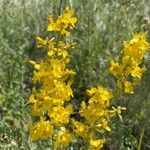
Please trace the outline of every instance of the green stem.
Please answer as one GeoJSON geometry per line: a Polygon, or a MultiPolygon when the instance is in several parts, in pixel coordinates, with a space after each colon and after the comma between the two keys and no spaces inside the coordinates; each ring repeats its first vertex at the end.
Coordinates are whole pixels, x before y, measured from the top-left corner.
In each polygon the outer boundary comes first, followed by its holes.
{"type": "Polygon", "coordinates": [[[60,0],[60,4],[59,11],[59,16],[61,14],[62,4],[62,0],[60,0]]]}
{"type": "Polygon", "coordinates": [[[143,127],[141,134],[140,133],[140,138],[138,148],[138,150],[141,150],[142,141],[144,136],[144,132],[145,130],[143,127]]]}
{"type": "Polygon", "coordinates": [[[51,140],[52,142],[52,144],[51,149],[54,150],[54,135],[53,135],[51,140]]]}

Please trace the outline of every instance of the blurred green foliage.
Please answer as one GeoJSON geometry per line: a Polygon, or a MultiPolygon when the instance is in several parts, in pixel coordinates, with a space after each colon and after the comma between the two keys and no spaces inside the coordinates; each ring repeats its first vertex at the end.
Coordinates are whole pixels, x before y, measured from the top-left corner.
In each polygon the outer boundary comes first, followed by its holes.
{"type": "MultiPolygon", "coordinates": [[[[58,0],[54,1],[50,0],[1,0],[0,3],[0,149],[17,149],[22,150],[33,149],[45,149],[49,147],[49,142],[40,141],[33,144],[28,135],[28,125],[31,121],[28,103],[28,97],[31,87],[31,69],[28,64],[28,59],[39,59],[43,54],[42,50],[36,48],[35,36],[39,35],[43,37],[46,35],[45,30],[48,15],[53,14],[57,16],[67,5],[73,8],[78,19],[78,23],[76,29],[72,35],[74,40],[77,42],[77,46],[74,51],[71,52],[71,62],[70,67],[74,69],[77,73],[77,76],[75,77],[73,86],[74,90],[74,97],[73,104],[78,106],[85,95],[85,90],[89,87],[99,84],[113,88],[114,86],[114,79],[109,75],[108,70],[109,61],[114,58],[118,59],[118,54],[120,51],[123,41],[130,38],[132,33],[146,31],[150,36],[150,7],[149,9],[150,1],[148,0],[142,0],[140,1],[134,0],[58,0]]],[[[145,129],[142,145],[142,150],[150,149],[150,118],[150,83],[150,57],[148,54],[145,59],[148,70],[144,76],[141,84],[137,87],[135,95],[131,96],[124,95],[116,100],[119,104],[127,107],[127,111],[123,115],[123,122],[118,121],[118,119],[112,121],[112,125],[113,131],[109,137],[108,142],[105,147],[110,150],[132,150],[137,149],[142,129],[145,129]]],[[[74,149],[78,149],[83,144],[78,143],[74,145],[74,149]]]]}

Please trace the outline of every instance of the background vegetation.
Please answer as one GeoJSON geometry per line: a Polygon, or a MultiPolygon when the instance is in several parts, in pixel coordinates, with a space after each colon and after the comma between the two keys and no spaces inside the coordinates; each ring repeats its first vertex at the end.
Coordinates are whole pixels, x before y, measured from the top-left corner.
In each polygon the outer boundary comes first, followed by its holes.
{"type": "MultiPolygon", "coordinates": [[[[123,41],[130,38],[133,32],[140,32],[144,31],[148,32],[148,37],[150,37],[150,0],[55,0],[5,0],[1,0],[0,3],[0,149],[39,150],[49,148],[49,142],[42,141],[40,142],[32,143],[28,135],[28,125],[31,121],[28,102],[28,97],[31,87],[31,79],[32,71],[28,63],[29,58],[38,59],[43,56],[43,51],[36,48],[35,36],[39,35],[43,37],[46,35],[45,30],[48,15],[53,14],[57,16],[67,5],[73,8],[78,19],[77,27],[73,34],[72,34],[75,41],[77,41],[77,46],[74,51],[71,52],[72,61],[71,62],[71,67],[78,73],[74,80],[74,105],[79,105],[85,94],[85,90],[89,87],[91,87],[98,83],[112,87],[114,86],[114,80],[108,73],[108,67],[110,59],[117,58],[123,41]]],[[[118,99],[117,100],[120,105],[125,105],[128,109],[123,115],[123,122],[121,122],[117,119],[112,121],[112,125],[113,131],[109,137],[108,143],[106,144],[105,149],[112,150],[135,150],[138,148],[142,131],[145,131],[142,140],[141,150],[150,150],[150,94],[150,58],[149,54],[145,56],[145,62],[148,68],[147,72],[144,76],[141,84],[136,89],[136,94],[132,96],[124,96],[118,99]]],[[[74,149],[79,149],[80,143],[74,144],[74,149]]]]}

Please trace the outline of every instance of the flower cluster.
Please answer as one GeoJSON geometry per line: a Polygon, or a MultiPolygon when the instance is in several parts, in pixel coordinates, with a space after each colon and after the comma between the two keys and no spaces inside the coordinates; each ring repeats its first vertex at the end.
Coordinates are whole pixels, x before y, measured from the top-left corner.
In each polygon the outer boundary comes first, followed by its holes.
{"type": "Polygon", "coordinates": [[[132,39],[129,41],[124,42],[122,52],[121,50],[122,57],[120,62],[115,61],[111,61],[111,64],[109,70],[110,73],[117,78],[117,84],[119,91],[124,92],[129,94],[133,94],[134,92],[134,86],[141,80],[142,74],[146,71],[146,67],[141,65],[144,55],[148,50],[150,48],[150,44],[147,42],[145,33],[140,33],[138,34],[134,34],[132,39]]]}
{"type": "MultiPolygon", "coordinates": [[[[67,7],[57,19],[53,19],[52,15],[49,18],[49,23],[47,27],[47,32],[54,32],[58,36],[44,39],[40,37],[36,37],[38,45],[38,47],[44,47],[47,51],[47,56],[44,60],[37,62],[30,60],[30,63],[33,65],[34,69],[32,81],[34,86],[33,87],[32,92],[29,98],[29,102],[31,106],[31,112],[34,117],[35,115],[36,121],[30,127],[30,134],[33,141],[44,139],[52,139],[52,149],[58,149],[62,150],[68,147],[71,141],[75,138],[80,138],[84,140],[90,150],[98,150],[102,149],[107,140],[106,133],[111,131],[110,120],[111,117],[118,115],[121,120],[122,120],[121,112],[127,108],[119,106],[117,108],[113,107],[111,108],[114,97],[111,91],[106,88],[102,86],[98,85],[86,91],[88,97],[88,101],[82,101],[81,106],[78,112],[76,112],[80,117],[80,119],[71,117],[75,113],[71,104],[70,101],[73,96],[73,92],[71,86],[72,84],[71,77],[77,74],[72,70],[67,67],[70,61],[69,53],[68,50],[75,47],[75,43],[68,38],[70,32],[75,26],[77,19],[74,15],[73,11],[67,7]]],[[[120,62],[115,61],[111,61],[111,64],[109,70],[110,73],[117,78],[117,86],[120,92],[123,92],[131,94],[134,93],[133,89],[136,84],[140,81],[143,73],[145,72],[146,68],[145,66],[141,66],[144,55],[148,50],[150,48],[150,44],[146,40],[146,34],[144,33],[134,35],[132,40],[124,42],[123,48],[121,52],[121,57],[120,62]]]]}
{"type": "Polygon", "coordinates": [[[55,22],[52,16],[49,17],[49,24],[47,28],[48,31],[54,31],[58,32],[63,35],[67,35],[66,36],[70,35],[70,32],[67,30],[70,29],[72,30],[75,26],[76,21],[77,23],[77,19],[78,18],[74,17],[74,14],[72,10],[67,7],[62,14],[58,17],[56,21],[55,22]]]}
{"type": "Polygon", "coordinates": [[[31,59],[30,62],[34,67],[35,69],[32,80],[34,85],[32,92],[29,98],[29,101],[31,105],[31,109],[32,115],[36,117],[37,121],[32,125],[30,127],[30,133],[33,141],[37,141],[36,140],[52,138],[53,139],[52,144],[55,149],[62,149],[68,146],[71,139],[72,139],[72,135],[66,127],[70,120],[70,115],[72,114],[73,110],[72,106],[69,102],[73,94],[71,87],[71,82],[70,77],[76,74],[73,70],[68,69],[67,66],[70,60],[68,52],[68,49],[74,47],[75,43],[67,41],[64,36],[63,41],[60,39],[59,32],[63,35],[69,35],[70,32],[67,31],[68,28],[72,29],[75,27],[75,23],[77,19],[73,16],[73,11],[68,8],[62,13],[54,23],[51,18],[46,31],[58,31],[57,37],[42,39],[41,37],[37,37],[38,47],[45,47],[47,50],[47,58],[44,60],[37,63],[31,59]]]}
{"type": "Polygon", "coordinates": [[[72,121],[74,126],[74,131],[77,136],[82,138],[86,141],[90,148],[90,150],[94,150],[101,149],[106,141],[105,134],[103,133],[108,132],[112,131],[109,125],[109,118],[117,114],[118,110],[119,110],[121,114],[121,110],[125,110],[127,108],[121,107],[119,109],[115,109],[111,110],[109,109],[111,102],[111,100],[113,96],[111,92],[107,89],[102,86],[98,86],[87,90],[87,95],[90,97],[87,104],[85,104],[84,100],[81,104],[81,108],[79,112],[80,116],[84,118],[84,119],[83,123],[80,122],[73,119],[72,121]]]}

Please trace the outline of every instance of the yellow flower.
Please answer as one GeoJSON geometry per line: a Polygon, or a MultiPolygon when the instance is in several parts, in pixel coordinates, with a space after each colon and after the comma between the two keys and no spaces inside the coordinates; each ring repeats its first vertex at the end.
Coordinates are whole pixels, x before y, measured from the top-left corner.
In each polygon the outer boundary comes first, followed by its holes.
{"type": "Polygon", "coordinates": [[[137,66],[138,67],[135,67],[131,74],[133,77],[137,77],[140,81],[141,80],[142,74],[146,71],[146,67],[144,66],[141,68],[137,66]]]}
{"type": "Polygon", "coordinates": [[[42,39],[42,38],[37,36],[36,38],[38,45],[38,47],[41,47],[46,46],[47,42],[47,40],[42,39]]]}
{"type": "Polygon", "coordinates": [[[51,122],[55,125],[57,125],[69,123],[70,114],[73,112],[71,111],[73,111],[71,106],[67,106],[66,108],[62,106],[55,106],[57,107],[53,107],[52,110],[49,111],[48,114],[51,119],[51,122]]]}
{"type": "Polygon", "coordinates": [[[91,96],[97,92],[97,88],[95,87],[96,88],[92,88],[86,91],[87,95],[91,97],[91,96]]]}
{"type": "Polygon", "coordinates": [[[73,128],[74,126],[73,130],[76,135],[77,133],[77,136],[84,137],[84,136],[86,132],[86,127],[83,123],[76,121],[73,119],[72,118],[73,128]]]}
{"type": "Polygon", "coordinates": [[[118,80],[117,83],[118,89],[122,92],[124,92],[130,94],[134,94],[133,88],[134,86],[134,84],[130,82],[123,79],[124,80],[118,80]]]}
{"type": "Polygon", "coordinates": [[[47,139],[52,137],[53,133],[53,127],[49,121],[44,121],[42,118],[39,122],[31,126],[30,127],[30,134],[33,141],[36,141],[42,139],[46,140],[47,139]]]}
{"type": "Polygon", "coordinates": [[[108,120],[104,119],[102,121],[102,127],[106,130],[110,132],[111,130],[111,129],[108,125],[108,120]]]}
{"type": "Polygon", "coordinates": [[[35,69],[38,69],[36,70],[40,69],[40,64],[38,64],[34,61],[30,60],[29,63],[33,65],[35,69]]]}
{"type": "Polygon", "coordinates": [[[68,147],[68,146],[72,139],[72,137],[71,133],[69,133],[68,129],[67,131],[65,127],[61,127],[60,129],[62,129],[56,134],[54,144],[55,149],[63,149],[67,147],[68,147]]]}
{"type": "Polygon", "coordinates": [[[109,131],[110,130],[108,126],[105,124],[107,124],[105,120],[105,123],[102,118],[106,116],[107,116],[107,108],[110,104],[110,101],[113,96],[112,96],[111,92],[102,86],[99,86],[92,88],[88,90],[87,89],[87,93],[90,97],[87,106],[84,101],[81,104],[81,108],[79,112],[81,116],[83,116],[86,120],[87,124],[93,128],[95,125],[101,123],[104,128],[109,131]]]}
{"type": "Polygon", "coordinates": [[[125,93],[134,94],[133,89],[133,84],[131,82],[125,81],[124,83],[125,93]]]}
{"type": "Polygon", "coordinates": [[[96,100],[97,98],[105,100],[111,99],[112,97],[112,96],[111,92],[102,86],[101,86],[97,85],[99,86],[90,89],[86,91],[88,96],[90,97],[94,97],[94,99],[95,97],[95,101],[99,101],[100,100],[96,100]]]}
{"type": "Polygon", "coordinates": [[[99,121],[99,118],[104,115],[105,112],[103,107],[99,106],[98,104],[93,102],[94,103],[90,103],[89,105],[84,108],[83,109],[83,104],[82,102],[82,106],[79,112],[81,116],[83,116],[90,125],[92,126],[96,123],[95,122],[99,121]]]}
{"type": "Polygon", "coordinates": [[[91,139],[90,142],[90,150],[101,150],[102,149],[105,142],[105,140],[98,139],[98,140],[91,139]]]}
{"type": "Polygon", "coordinates": [[[34,99],[34,95],[30,95],[29,100],[29,102],[34,104],[35,103],[37,102],[35,98],[34,99]]]}
{"type": "Polygon", "coordinates": [[[123,56],[129,56],[133,58],[137,63],[141,63],[140,62],[143,58],[145,53],[147,52],[150,47],[150,45],[147,41],[146,37],[146,33],[140,33],[138,34],[133,34],[133,38],[129,41],[124,42],[124,47],[122,51],[123,56]]]}
{"type": "Polygon", "coordinates": [[[102,86],[98,86],[94,88],[92,88],[89,90],[87,90],[87,95],[91,97],[92,98],[90,98],[88,103],[90,104],[94,102],[96,102],[99,107],[105,107],[109,106],[109,102],[112,97],[113,97],[110,91],[105,88],[102,86]]]}
{"type": "Polygon", "coordinates": [[[68,56],[69,56],[67,51],[65,49],[61,50],[63,49],[58,49],[58,56],[63,56],[61,57],[66,58],[68,56]]]}
{"type": "Polygon", "coordinates": [[[54,31],[58,32],[63,35],[67,35],[66,36],[70,35],[70,32],[66,30],[70,29],[72,30],[75,26],[76,21],[77,23],[77,19],[78,18],[74,17],[74,15],[73,11],[69,8],[67,7],[57,19],[55,22],[52,16],[49,17],[49,24],[47,28],[47,31],[54,31]]]}
{"type": "Polygon", "coordinates": [[[112,60],[110,65],[109,72],[117,78],[121,77],[123,73],[122,70],[122,69],[119,63],[112,60]]]}

